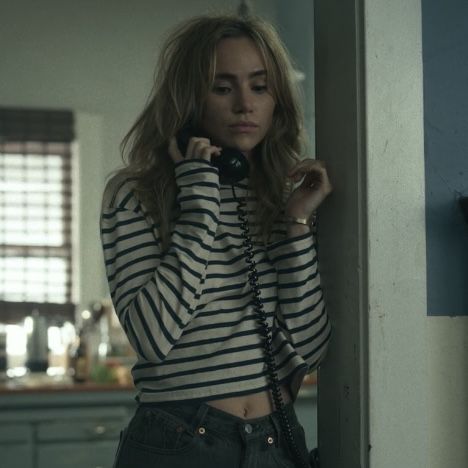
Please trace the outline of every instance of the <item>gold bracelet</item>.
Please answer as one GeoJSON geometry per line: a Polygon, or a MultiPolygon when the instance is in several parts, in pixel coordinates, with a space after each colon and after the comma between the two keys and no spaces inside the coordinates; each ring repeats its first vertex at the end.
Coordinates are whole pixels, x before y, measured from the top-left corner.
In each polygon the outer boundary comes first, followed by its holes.
{"type": "Polygon", "coordinates": [[[286,217],[286,221],[289,223],[300,224],[309,226],[309,220],[306,218],[299,218],[288,216],[290,217],[286,217]]]}

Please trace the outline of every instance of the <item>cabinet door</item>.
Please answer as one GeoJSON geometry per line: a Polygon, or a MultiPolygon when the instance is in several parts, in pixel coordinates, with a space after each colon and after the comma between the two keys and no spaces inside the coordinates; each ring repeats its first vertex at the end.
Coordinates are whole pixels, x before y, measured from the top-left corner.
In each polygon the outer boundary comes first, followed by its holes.
{"type": "MultiPolygon", "coordinates": [[[[101,440],[103,441],[89,442],[48,443],[41,444],[38,448],[38,461],[37,468],[112,468],[114,458],[118,443],[118,440],[101,440]]],[[[14,465],[16,467],[21,465],[14,465]]]]}
{"type": "Polygon", "coordinates": [[[32,427],[28,424],[15,424],[3,425],[0,425],[0,464],[1,468],[33,468],[33,456],[32,433],[32,427]]]}
{"type": "Polygon", "coordinates": [[[3,468],[33,468],[33,452],[31,444],[11,444],[5,445],[0,443],[0,466],[3,468]]]}

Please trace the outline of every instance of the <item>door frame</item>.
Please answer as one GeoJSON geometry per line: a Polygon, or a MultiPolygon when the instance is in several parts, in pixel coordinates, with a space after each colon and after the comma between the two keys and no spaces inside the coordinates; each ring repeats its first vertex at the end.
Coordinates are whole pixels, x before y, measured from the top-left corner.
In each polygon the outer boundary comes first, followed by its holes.
{"type": "Polygon", "coordinates": [[[326,162],[335,190],[319,210],[319,252],[324,291],[333,328],[329,352],[319,372],[318,407],[318,436],[321,468],[412,467],[428,466],[427,413],[427,319],[425,237],[421,0],[316,0],[314,13],[316,138],[316,156],[326,162]]]}

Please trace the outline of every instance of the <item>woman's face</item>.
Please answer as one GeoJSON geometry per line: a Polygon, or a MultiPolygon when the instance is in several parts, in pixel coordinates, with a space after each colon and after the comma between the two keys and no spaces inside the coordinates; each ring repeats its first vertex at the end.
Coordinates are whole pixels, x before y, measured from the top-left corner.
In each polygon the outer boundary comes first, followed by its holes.
{"type": "Polygon", "coordinates": [[[263,140],[271,125],[275,104],[274,100],[268,85],[265,65],[259,50],[251,39],[245,37],[221,39],[216,50],[216,72],[213,86],[208,95],[202,115],[201,126],[202,131],[211,139],[211,143],[224,147],[231,147],[241,150],[248,158],[251,154],[253,149],[263,140]]]}

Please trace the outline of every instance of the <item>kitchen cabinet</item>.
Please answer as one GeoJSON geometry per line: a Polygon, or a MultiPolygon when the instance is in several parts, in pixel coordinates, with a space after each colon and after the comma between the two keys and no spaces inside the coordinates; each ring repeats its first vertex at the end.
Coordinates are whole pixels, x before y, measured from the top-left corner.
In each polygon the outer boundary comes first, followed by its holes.
{"type": "Polygon", "coordinates": [[[4,393],[0,392],[0,467],[5,468],[111,468],[121,431],[135,411],[134,391],[111,390],[101,391],[92,391],[62,391],[4,393]]]}
{"type": "Polygon", "coordinates": [[[7,425],[0,425],[0,449],[1,459],[0,466],[7,468],[10,467],[33,468],[33,435],[32,428],[27,424],[9,424],[7,425]]]}
{"type": "MultiPolygon", "coordinates": [[[[120,433],[134,413],[136,406],[135,398],[136,391],[129,388],[124,389],[110,386],[104,387],[83,384],[62,388],[23,391],[19,390],[4,391],[0,385],[0,468],[111,468],[118,443],[120,433]]],[[[304,426],[308,445],[310,449],[316,446],[316,386],[306,386],[301,389],[295,405],[299,420],[304,426]]]]}

